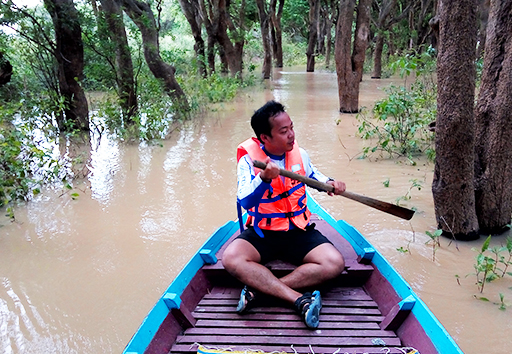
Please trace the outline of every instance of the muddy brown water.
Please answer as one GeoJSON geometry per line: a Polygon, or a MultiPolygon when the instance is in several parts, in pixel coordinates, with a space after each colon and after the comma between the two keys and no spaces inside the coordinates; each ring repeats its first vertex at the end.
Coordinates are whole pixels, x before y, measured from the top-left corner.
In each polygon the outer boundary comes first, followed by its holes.
{"type": "MultiPolygon", "coordinates": [[[[76,200],[59,188],[47,188],[31,202],[15,208],[16,223],[0,218],[0,353],[120,353],[143,319],[172,280],[206,238],[227,220],[236,218],[235,196],[236,192],[235,153],[237,144],[252,135],[249,123],[251,113],[270,98],[284,103],[295,124],[296,136],[300,145],[308,150],[315,165],[327,175],[344,180],[348,190],[390,202],[408,194],[412,198],[402,205],[418,209],[413,219],[408,222],[344,198],[312,192],[319,202],[337,218],[345,219],[361,231],[396,268],[431,309],[465,353],[510,353],[510,336],[512,332],[512,306],[503,312],[498,309],[499,293],[503,293],[506,304],[512,305],[512,276],[487,285],[483,295],[491,301],[486,302],[475,299],[474,295],[479,296],[472,273],[476,254],[471,248],[481,246],[483,239],[467,243],[451,243],[443,238],[433,260],[432,248],[425,233],[436,229],[431,190],[433,165],[422,160],[415,166],[391,160],[370,161],[357,158],[366,143],[356,136],[358,122],[353,115],[340,115],[337,111],[337,93],[335,73],[304,73],[301,68],[279,71],[267,88],[245,92],[233,102],[218,106],[215,111],[176,132],[161,144],[121,144],[103,136],[91,153],[90,175],[72,191],[80,194],[76,200]],[[412,187],[413,181],[422,185],[421,191],[412,187]]],[[[398,79],[372,80],[365,78],[361,86],[360,104],[369,107],[385,94],[382,89],[398,79]]],[[[498,237],[492,244],[503,242],[506,238],[498,237]]]]}

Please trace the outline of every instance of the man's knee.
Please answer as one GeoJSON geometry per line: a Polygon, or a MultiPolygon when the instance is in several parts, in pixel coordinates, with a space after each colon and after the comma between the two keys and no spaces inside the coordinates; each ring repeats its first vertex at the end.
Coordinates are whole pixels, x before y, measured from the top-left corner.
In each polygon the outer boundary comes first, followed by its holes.
{"type": "Polygon", "coordinates": [[[327,278],[333,278],[341,274],[345,268],[345,262],[343,256],[332,244],[326,243],[319,246],[313,250],[308,254],[304,260],[306,262],[310,262],[319,264],[322,268],[322,274],[327,278]]]}
{"type": "Polygon", "coordinates": [[[222,256],[222,262],[225,269],[233,275],[236,271],[237,267],[241,265],[241,263],[252,261],[253,262],[259,262],[259,254],[254,247],[254,246],[245,240],[241,239],[235,239],[232,243],[228,245],[222,256]]]}

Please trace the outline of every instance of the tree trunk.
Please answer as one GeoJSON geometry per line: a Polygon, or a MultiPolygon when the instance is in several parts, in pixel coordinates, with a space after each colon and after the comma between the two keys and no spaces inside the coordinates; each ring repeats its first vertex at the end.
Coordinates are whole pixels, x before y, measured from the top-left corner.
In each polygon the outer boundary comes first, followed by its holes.
{"type": "Polygon", "coordinates": [[[84,57],[81,27],[76,9],[72,0],[44,0],[45,7],[52,18],[55,30],[56,45],[56,49],[54,54],[58,64],[59,82],[59,87],[60,93],[65,100],[65,119],[61,116],[57,115],[57,123],[61,131],[68,130],[78,129],[86,131],[89,130],[88,105],[84,91],[80,84],[83,78],[84,57]]]}
{"type": "Polygon", "coordinates": [[[504,227],[511,222],[512,206],[512,114],[512,0],[496,0],[491,3],[481,85],[476,110],[476,161],[475,166],[476,194],[476,212],[481,231],[487,233],[495,233],[503,231],[504,227]]]}
{"type": "Polygon", "coordinates": [[[329,11],[326,21],[326,51],[325,58],[326,62],[325,63],[326,68],[330,68],[330,59],[332,51],[332,38],[331,29],[333,25],[333,19],[335,18],[337,11],[336,2],[333,0],[328,0],[328,7],[329,11]]]}
{"type": "Polygon", "coordinates": [[[276,14],[276,4],[277,0],[271,0],[270,8],[271,8],[270,14],[272,22],[273,27],[275,32],[275,51],[274,49],[275,66],[279,68],[283,68],[283,59],[282,38],[282,34],[281,21],[283,13],[284,3],[285,0],[279,0],[279,3],[276,14]]]}
{"type": "Polygon", "coordinates": [[[180,5],[186,18],[190,25],[192,34],[195,42],[194,47],[198,68],[199,74],[203,77],[207,76],[205,60],[205,43],[202,37],[202,26],[203,20],[201,14],[200,5],[198,0],[179,0],[180,5]]]}
{"type": "Polygon", "coordinates": [[[383,34],[379,31],[376,36],[375,42],[374,59],[374,65],[373,72],[371,78],[374,79],[380,79],[382,75],[382,56],[384,44],[384,38],[383,34]]]}
{"type": "Polygon", "coordinates": [[[120,103],[122,109],[124,122],[131,125],[134,121],[131,119],[136,113],[138,108],[134,77],[133,66],[130,49],[128,43],[123,18],[123,13],[120,5],[117,0],[100,0],[105,17],[109,32],[108,34],[112,42],[114,43],[115,53],[116,78],[120,103]]]}
{"type": "Polygon", "coordinates": [[[323,6],[322,5],[322,1],[320,0],[319,3],[319,14],[317,24],[317,43],[316,47],[317,49],[317,53],[324,55],[325,55],[325,47],[326,27],[327,9],[323,6]]]}
{"type": "Polygon", "coordinates": [[[182,114],[190,109],[185,95],[181,87],[175,77],[175,67],[164,62],[160,55],[159,48],[158,32],[154,15],[149,4],[136,0],[122,0],[124,9],[127,14],[141,31],[145,59],[152,74],[158,79],[162,80],[165,89],[171,98],[176,109],[175,112],[178,114],[182,114]]]}
{"type": "Polygon", "coordinates": [[[307,63],[306,72],[314,72],[315,62],[315,55],[316,57],[315,49],[317,42],[317,32],[319,16],[320,6],[320,0],[309,0],[309,7],[310,5],[309,14],[309,29],[308,44],[306,52],[307,58],[307,63]]]}
{"type": "Polygon", "coordinates": [[[460,240],[478,239],[478,223],[475,206],[474,170],[475,126],[473,114],[476,71],[474,62],[476,43],[476,0],[463,0],[456,2],[448,0],[441,0],[439,6],[440,30],[440,39],[437,65],[438,87],[438,114],[436,122],[436,160],[432,187],[436,217],[438,228],[443,230],[445,234],[460,240]]]}
{"type": "MultiPolygon", "coordinates": [[[[237,32],[237,31],[230,19],[228,5],[226,0],[219,0],[217,5],[219,16],[217,36],[217,42],[223,47],[230,73],[232,77],[242,77],[243,59],[243,48],[245,39],[243,35],[237,32]],[[235,38],[233,43],[228,33],[228,27],[235,38]]],[[[243,11],[245,6],[244,1],[242,3],[240,11],[243,11]]],[[[243,15],[240,15],[240,20],[243,21],[243,15]]],[[[239,26],[239,31],[243,30],[239,26]]]]}
{"type": "Polygon", "coordinates": [[[358,7],[356,25],[356,31],[354,37],[353,52],[351,56],[352,32],[352,27],[355,5],[355,0],[341,0],[340,4],[335,43],[335,55],[340,108],[340,112],[347,113],[357,113],[359,110],[358,100],[359,92],[359,85],[362,78],[365,53],[368,41],[369,29],[369,8],[370,0],[360,0],[358,7]]]}
{"type": "Polygon", "coordinates": [[[272,63],[272,54],[270,32],[270,17],[268,14],[266,7],[266,0],[256,0],[256,2],[258,9],[263,48],[263,55],[264,57],[262,71],[262,79],[270,79],[271,75],[272,63]]]}
{"type": "Polygon", "coordinates": [[[216,37],[217,27],[215,24],[219,21],[215,18],[218,18],[218,14],[213,11],[214,9],[210,2],[207,3],[203,0],[199,0],[200,14],[204,24],[207,35],[207,39],[206,60],[208,64],[208,68],[210,75],[215,72],[215,51],[216,37]]]}
{"type": "MultiPolygon", "coordinates": [[[[366,50],[368,45],[370,29],[370,7],[373,0],[359,0],[357,8],[357,14],[352,59],[352,63],[353,69],[356,74],[356,78],[358,83],[362,81],[366,50]]],[[[357,99],[358,101],[359,84],[357,86],[357,99]]]]}
{"type": "Polygon", "coordinates": [[[371,77],[376,79],[380,79],[382,74],[382,55],[384,43],[384,33],[388,28],[386,23],[391,13],[394,9],[396,5],[397,0],[387,0],[382,2],[379,11],[377,22],[375,45],[374,58],[374,69],[371,77]]]}

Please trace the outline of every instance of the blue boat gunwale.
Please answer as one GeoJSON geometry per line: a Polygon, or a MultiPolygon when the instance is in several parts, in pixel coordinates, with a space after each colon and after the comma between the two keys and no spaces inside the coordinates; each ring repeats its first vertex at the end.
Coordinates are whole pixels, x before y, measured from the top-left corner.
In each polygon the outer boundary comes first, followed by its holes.
{"type": "MultiPolygon", "coordinates": [[[[369,241],[354,227],[343,220],[337,220],[326,211],[308,192],[308,207],[310,211],[326,221],[351,244],[357,255],[363,258],[368,257],[374,266],[391,285],[403,302],[412,300],[414,304],[411,311],[421,325],[439,353],[452,354],[464,354],[451,336],[422,300],[416,295],[408,283],[369,241]]],[[[204,264],[216,262],[215,254],[222,246],[239,228],[238,220],[227,222],[213,233],[198,250],[175,278],[148,314],[124,350],[122,354],[142,354],[148,346],[166,317],[173,308],[179,308],[181,304],[180,297],[190,281],[204,264]]],[[[248,215],[244,214],[244,221],[248,215]]]]}

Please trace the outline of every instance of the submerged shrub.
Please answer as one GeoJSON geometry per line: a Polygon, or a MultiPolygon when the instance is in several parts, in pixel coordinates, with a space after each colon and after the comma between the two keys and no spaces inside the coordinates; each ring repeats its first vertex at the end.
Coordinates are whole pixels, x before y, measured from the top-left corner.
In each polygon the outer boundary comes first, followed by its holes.
{"type": "Polygon", "coordinates": [[[367,111],[363,110],[357,117],[360,123],[358,131],[362,139],[372,139],[374,144],[363,149],[363,153],[365,157],[378,151],[387,153],[389,157],[398,156],[404,156],[412,160],[420,154],[426,154],[429,159],[434,160],[434,135],[429,128],[429,124],[435,121],[436,111],[434,107],[427,103],[428,98],[425,97],[421,88],[414,85],[411,90],[401,87],[391,86],[388,90],[388,97],[377,102],[369,116],[367,111]]]}

